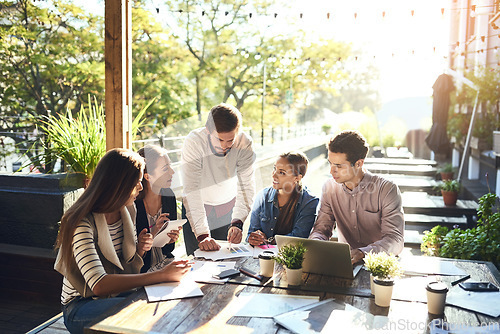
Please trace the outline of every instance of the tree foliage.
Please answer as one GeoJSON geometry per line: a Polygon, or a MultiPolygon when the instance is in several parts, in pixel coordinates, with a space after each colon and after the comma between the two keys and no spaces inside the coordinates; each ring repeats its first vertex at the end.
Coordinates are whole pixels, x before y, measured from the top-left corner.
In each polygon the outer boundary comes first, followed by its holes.
{"type": "Polygon", "coordinates": [[[148,126],[144,135],[149,135],[181,119],[188,117],[194,109],[194,102],[191,97],[192,91],[188,76],[192,62],[186,61],[188,54],[171,34],[166,33],[150,11],[146,10],[141,2],[135,2],[132,11],[132,55],[133,78],[132,83],[134,111],[142,110],[152,99],[156,100],[146,109],[145,122],[148,126]]]}
{"type": "MultiPolygon", "coordinates": [[[[21,148],[27,149],[32,144],[25,133],[33,132],[34,124],[29,121],[31,115],[37,117],[63,114],[70,101],[77,110],[88,94],[102,96],[104,81],[104,71],[102,34],[102,18],[87,13],[67,1],[55,0],[48,4],[36,4],[30,0],[18,0],[14,1],[2,1],[0,5],[3,19],[0,28],[0,98],[0,115],[2,119],[2,131],[15,140],[21,148]]],[[[29,150],[27,155],[34,155],[29,150]]]]}

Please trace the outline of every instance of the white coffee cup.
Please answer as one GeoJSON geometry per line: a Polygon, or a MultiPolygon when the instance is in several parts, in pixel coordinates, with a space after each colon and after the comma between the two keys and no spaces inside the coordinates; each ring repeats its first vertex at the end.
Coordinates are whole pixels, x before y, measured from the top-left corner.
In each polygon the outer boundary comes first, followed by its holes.
{"type": "Polygon", "coordinates": [[[446,301],[446,296],[449,289],[448,289],[447,285],[441,282],[431,282],[426,286],[427,294],[427,299],[428,313],[438,315],[444,314],[445,303],[446,301]]]}
{"type": "Polygon", "coordinates": [[[260,254],[259,255],[260,271],[260,275],[264,276],[265,277],[272,277],[274,273],[274,253],[270,251],[265,251],[260,254]]]}

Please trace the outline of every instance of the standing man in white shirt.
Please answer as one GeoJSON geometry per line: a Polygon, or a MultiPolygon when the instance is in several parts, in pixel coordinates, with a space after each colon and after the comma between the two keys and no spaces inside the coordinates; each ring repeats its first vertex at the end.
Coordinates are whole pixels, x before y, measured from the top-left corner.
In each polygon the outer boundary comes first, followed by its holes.
{"type": "Polygon", "coordinates": [[[241,113],[233,106],[226,104],[220,104],[211,108],[205,127],[194,130],[186,137],[182,151],[181,170],[183,185],[183,214],[189,220],[184,226],[183,231],[187,254],[191,255],[198,248],[207,251],[214,251],[221,248],[215,240],[226,240],[231,243],[240,243],[242,238],[242,231],[243,223],[250,212],[253,199],[255,192],[254,169],[255,154],[253,150],[251,138],[241,131],[241,113]]]}

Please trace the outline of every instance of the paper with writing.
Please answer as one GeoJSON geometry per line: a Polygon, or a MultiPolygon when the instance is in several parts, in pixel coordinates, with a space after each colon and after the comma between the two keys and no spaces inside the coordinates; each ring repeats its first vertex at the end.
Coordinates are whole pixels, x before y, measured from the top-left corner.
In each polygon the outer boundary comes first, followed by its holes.
{"type": "Polygon", "coordinates": [[[170,240],[171,238],[167,235],[169,234],[171,230],[175,230],[179,229],[179,227],[183,225],[188,221],[185,219],[179,219],[177,220],[172,220],[162,226],[162,228],[158,231],[154,237],[153,242],[153,247],[162,247],[166,245],[170,240]]]}

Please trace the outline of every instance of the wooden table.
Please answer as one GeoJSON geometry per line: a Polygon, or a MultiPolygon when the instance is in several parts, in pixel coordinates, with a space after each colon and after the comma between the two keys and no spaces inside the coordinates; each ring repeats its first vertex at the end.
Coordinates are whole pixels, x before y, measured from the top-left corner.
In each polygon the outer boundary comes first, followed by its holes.
{"type": "MultiPolygon", "coordinates": [[[[337,301],[344,302],[371,314],[387,316],[391,322],[400,326],[413,327],[412,333],[426,332],[426,326],[433,317],[427,311],[427,304],[420,302],[412,302],[393,299],[389,308],[376,306],[369,290],[369,274],[362,269],[353,281],[326,276],[309,274],[303,274],[303,285],[299,287],[288,287],[280,265],[276,265],[277,279],[264,285],[257,280],[242,276],[223,285],[208,284],[202,285],[203,297],[166,301],[158,303],[148,303],[143,288],[133,293],[126,301],[98,319],[87,331],[93,333],[184,333],[188,332],[201,333],[289,333],[286,329],[278,325],[270,318],[235,317],[230,304],[241,292],[320,296],[320,300],[333,298],[337,301]]],[[[458,268],[462,269],[472,276],[471,281],[490,281],[498,285],[500,275],[498,271],[491,263],[460,260],[446,260],[442,261],[453,261],[458,268]]],[[[482,323],[499,322],[500,318],[492,318],[463,309],[446,305],[444,318],[447,322],[478,326],[482,323]]],[[[239,264],[258,272],[258,260],[251,258],[238,259],[239,264]]],[[[443,282],[450,282],[458,278],[457,276],[442,276],[443,282]]]]}

